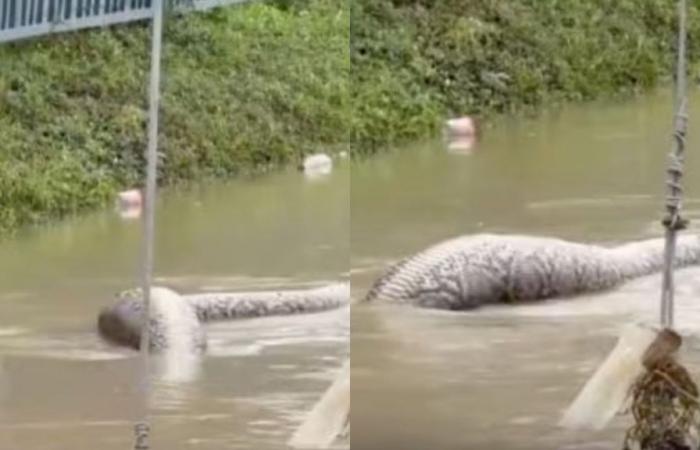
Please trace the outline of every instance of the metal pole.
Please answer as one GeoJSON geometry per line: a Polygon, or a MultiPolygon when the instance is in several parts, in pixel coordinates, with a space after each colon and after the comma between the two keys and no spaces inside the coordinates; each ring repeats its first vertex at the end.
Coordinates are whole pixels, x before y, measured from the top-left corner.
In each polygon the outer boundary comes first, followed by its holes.
{"type": "Polygon", "coordinates": [[[687,11],[686,0],[679,0],[678,4],[679,26],[678,47],[676,75],[675,111],[673,148],[669,158],[666,205],[667,214],[662,223],[666,228],[665,239],[665,261],[662,284],[661,313],[661,327],[672,327],[674,315],[674,298],[673,265],[675,257],[676,232],[686,227],[686,222],[680,217],[682,188],[680,181],[683,173],[683,164],[687,124],[686,75],[686,17],[687,11]]]}
{"type": "Polygon", "coordinates": [[[142,329],[140,347],[143,370],[142,379],[144,394],[144,402],[143,421],[135,425],[135,450],[147,450],[149,446],[148,396],[150,391],[149,353],[150,349],[150,293],[152,281],[154,252],[155,208],[157,173],[157,154],[158,120],[160,88],[160,69],[162,38],[163,6],[162,0],[153,0],[151,64],[150,75],[149,100],[148,145],[146,155],[147,159],[142,248],[142,278],[141,282],[143,297],[142,329]]]}

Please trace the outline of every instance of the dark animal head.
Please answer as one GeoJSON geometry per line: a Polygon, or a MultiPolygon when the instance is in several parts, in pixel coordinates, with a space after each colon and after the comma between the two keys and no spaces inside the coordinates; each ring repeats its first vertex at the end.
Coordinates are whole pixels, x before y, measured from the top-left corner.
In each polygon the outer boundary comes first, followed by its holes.
{"type": "MultiPolygon", "coordinates": [[[[154,287],[151,292],[151,307],[149,325],[149,347],[151,351],[178,350],[194,352],[202,352],[206,347],[206,334],[197,317],[194,307],[184,298],[175,292],[166,288],[154,287]]],[[[140,349],[143,318],[143,299],[140,288],[118,293],[116,304],[105,308],[99,313],[98,322],[98,332],[107,342],[136,349],[140,349]]]]}
{"type": "Polygon", "coordinates": [[[117,302],[113,305],[102,309],[99,314],[98,319],[98,331],[101,337],[111,343],[136,349],[140,348],[141,331],[142,325],[143,305],[139,290],[130,290],[117,294],[117,302]]]}

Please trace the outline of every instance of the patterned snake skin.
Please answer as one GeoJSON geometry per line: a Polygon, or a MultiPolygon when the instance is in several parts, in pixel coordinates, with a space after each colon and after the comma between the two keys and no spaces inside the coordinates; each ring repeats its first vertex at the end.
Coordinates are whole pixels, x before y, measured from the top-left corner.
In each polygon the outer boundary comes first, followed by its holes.
{"type": "MultiPolygon", "coordinates": [[[[597,291],[612,288],[630,279],[660,271],[663,265],[664,240],[657,239],[634,242],[611,248],[570,242],[552,238],[511,235],[482,234],[456,238],[436,245],[397,263],[378,279],[365,297],[366,302],[376,299],[410,303],[423,307],[456,310],[472,309],[485,304],[531,301],[597,291]]],[[[683,236],[677,240],[675,263],[677,267],[698,264],[700,260],[700,239],[695,236],[683,236]]]]}
{"type": "MultiPolygon", "coordinates": [[[[337,283],[318,288],[275,291],[211,293],[203,294],[181,295],[169,289],[157,287],[152,288],[150,326],[150,350],[157,351],[177,349],[187,351],[204,351],[206,347],[206,332],[202,324],[211,321],[318,312],[339,307],[349,302],[350,292],[349,283],[337,283]]],[[[112,343],[137,349],[140,347],[141,323],[143,304],[140,288],[121,292],[116,303],[102,310],[98,318],[98,331],[103,338],[112,343]]]]}

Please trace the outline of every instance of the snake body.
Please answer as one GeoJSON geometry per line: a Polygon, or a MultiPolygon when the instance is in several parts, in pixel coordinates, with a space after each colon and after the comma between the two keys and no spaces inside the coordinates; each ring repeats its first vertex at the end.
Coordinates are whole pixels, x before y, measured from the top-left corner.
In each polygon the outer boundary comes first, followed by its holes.
{"type": "MultiPolygon", "coordinates": [[[[375,282],[365,297],[366,301],[381,300],[408,303],[422,307],[455,310],[470,310],[486,304],[522,302],[569,296],[613,288],[630,279],[661,271],[664,259],[664,239],[654,239],[632,242],[613,247],[572,242],[554,238],[514,235],[480,234],[459,237],[442,242],[394,264],[375,282]]],[[[678,239],[674,264],[679,267],[700,263],[700,239],[692,234],[678,239]]]]}
{"type": "MultiPolygon", "coordinates": [[[[172,290],[161,287],[152,287],[149,332],[150,351],[173,349],[202,352],[207,346],[205,323],[216,321],[319,312],[339,307],[348,303],[350,294],[349,283],[337,283],[317,288],[272,291],[234,292],[181,295],[172,290]]],[[[119,293],[116,303],[103,309],[98,315],[98,332],[104,339],[118,345],[139,349],[142,324],[143,303],[141,290],[135,289],[119,293]]]]}

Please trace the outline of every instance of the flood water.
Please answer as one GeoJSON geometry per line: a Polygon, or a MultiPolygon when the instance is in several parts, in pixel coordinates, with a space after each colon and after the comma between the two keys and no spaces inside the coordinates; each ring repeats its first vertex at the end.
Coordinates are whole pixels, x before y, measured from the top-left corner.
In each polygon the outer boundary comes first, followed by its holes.
{"type": "MultiPolygon", "coordinates": [[[[619,449],[631,417],[621,416],[602,432],[572,433],[555,426],[562,413],[615,344],[620,327],[633,320],[657,321],[661,283],[659,275],[633,281],[620,289],[604,294],[526,306],[484,308],[468,313],[426,311],[412,308],[361,304],[352,308],[352,348],[353,450],[619,449]]],[[[353,165],[351,180],[351,253],[353,296],[359,299],[387,265],[439,241],[462,234],[489,232],[547,235],[588,242],[611,243],[662,235],[661,218],[666,159],[671,144],[672,104],[670,93],[660,92],[621,104],[599,103],[568,107],[536,118],[503,119],[484,131],[483,140],[470,156],[447,153],[440,142],[427,143],[353,165]]],[[[687,337],[684,345],[686,366],[697,375],[700,371],[700,268],[678,271],[677,325],[687,337]]],[[[686,216],[694,221],[690,232],[700,230],[700,156],[694,151],[700,131],[697,108],[691,111],[686,177],[686,216]]],[[[694,92],[690,104],[700,104],[700,93],[694,92]]]]}
{"type": "MultiPolygon", "coordinates": [[[[138,284],[140,222],[122,220],[111,210],[30,231],[0,243],[0,450],[120,449],[133,448],[133,423],[140,418],[144,398],[151,414],[151,449],[283,449],[293,430],[331,382],[348,355],[349,309],[302,316],[269,318],[216,324],[208,328],[210,350],[200,360],[167,362],[153,357],[151,394],[146,398],[139,382],[140,362],[136,352],[107,346],[96,335],[96,320],[99,309],[111,302],[114,293],[138,284]]],[[[162,194],[157,209],[156,282],[182,292],[297,287],[347,279],[349,255],[349,171],[346,163],[324,179],[308,180],[295,171],[162,194]]]]}

